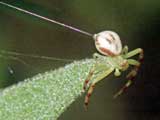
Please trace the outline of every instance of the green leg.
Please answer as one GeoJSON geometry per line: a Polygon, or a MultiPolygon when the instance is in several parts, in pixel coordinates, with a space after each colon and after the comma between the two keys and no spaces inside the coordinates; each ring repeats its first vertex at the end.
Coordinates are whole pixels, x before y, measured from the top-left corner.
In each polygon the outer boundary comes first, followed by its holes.
{"type": "Polygon", "coordinates": [[[140,65],[140,62],[137,61],[132,59],[128,59],[128,63],[131,65],[132,65],[136,66],[130,71],[132,72],[129,72],[126,78],[129,79],[125,85],[114,95],[114,98],[118,97],[120,95],[131,85],[133,81],[135,76],[137,75],[138,69],[140,65]]]}
{"type": "Polygon", "coordinates": [[[143,49],[139,48],[136,49],[130,52],[125,55],[127,59],[128,58],[129,58],[135,55],[139,54],[139,56],[138,61],[132,59],[128,59],[128,63],[131,65],[134,65],[135,67],[133,69],[127,76],[128,79],[133,79],[136,75],[143,60],[144,56],[143,49]]]}
{"type": "Polygon", "coordinates": [[[128,63],[131,65],[134,65],[134,67],[128,74],[126,78],[129,79],[134,79],[132,78],[136,76],[139,69],[139,67],[141,63],[137,61],[132,59],[128,59],[128,63]]]}
{"type": "Polygon", "coordinates": [[[91,79],[94,73],[94,71],[96,67],[96,65],[94,65],[90,71],[84,83],[83,90],[84,88],[84,92],[85,91],[89,83],[89,82],[91,79]]]}
{"type": "Polygon", "coordinates": [[[125,57],[126,59],[136,55],[139,54],[139,56],[138,61],[132,59],[128,59],[128,63],[131,65],[132,65],[136,66],[131,70],[131,73],[130,71],[126,77],[128,79],[129,79],[125,85],[121,88],[119,92],[114,95],[114,99],[115,98],[121,94],[130,86],[134,79],[137,74],[138,71],[144,57],[143,49],[139,48],[136,49],[126,54],[125,57]]]}
{"type": "Polygon", "coordinates": [[[128,52],[128,46],[126,45],[125,44],[124,48],[123,48],[121,53],[123,54],[127,54],[128,52]]]}
{"type": "Polygon", "coordinates": [[[128,80],[126,84],[115,94],[113,98],[116,98],[120,95],[132,84],[132,80],[128,80]]]}
{"type": "Polygon", "coordinates": [[[143,49],[139,48],[138,48],[130,52],[128,52],[125,56],[125,58],[129,58],[138,54],[139,54],[139,59],[143,59],[143,55],[144,57],[143,53],[143,49]]]}
{"type": "Polygon", "coordinates": [[[103,79],[104,78],[108,76],[114,69],[115,68],[111,68],[109,69],[108,69],[103,72],[99,75],[92,81],[90,85],[87,93],[85,97],[85,106],[86,110],[89,102],[89,99],[92,93],[96,83],[97,83],[103,79]]]}
{"type": "Polygon", "coordinates": [[[85,91],[89,83],[89,82],[91,79],[94,73],[95,69],[97,69],[97,60],[100,55],[98,53],[94,53],[93,55],[93,59],[94,58],[96,62],[91,69],[84,83],[83,90],[84,88],[84,92],[85,91]]]}

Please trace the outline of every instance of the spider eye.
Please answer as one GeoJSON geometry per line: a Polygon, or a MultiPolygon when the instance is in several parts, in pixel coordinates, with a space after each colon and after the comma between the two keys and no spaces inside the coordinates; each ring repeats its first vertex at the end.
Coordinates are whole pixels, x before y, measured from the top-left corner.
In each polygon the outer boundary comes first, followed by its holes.
{"type": "Polygon", "coordinates": [[[117,33],[116,33],[112,31],[105,31],[101,32],[97,34],[93,35],[95,36],[93,37],[95,41],[95,45],[98,51],[103,54],[108,56],[112,56],[119,55],[121,53],[122,49],[122,44],[120,38],[117,33]]]}

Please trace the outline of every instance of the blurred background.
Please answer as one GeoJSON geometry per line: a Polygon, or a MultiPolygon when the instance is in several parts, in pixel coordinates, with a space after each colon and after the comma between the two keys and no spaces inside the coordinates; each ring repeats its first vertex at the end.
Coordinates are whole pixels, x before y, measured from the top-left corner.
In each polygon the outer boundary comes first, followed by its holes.
{"type": "MultiPolygon", "coordinates": [[[[118,91],[121,86],[125,83],[125,72],[119,79],[111,76],[98,84],[91,98],[88,111],[84,110],[83,105],[84,95],[75,101],[60,118],[60,120],[105,120],[160,120],[160,76],[160,39],[159,35],[160,31],[160,1],[156,0],[130,0],[132,1],[124,0],[119,1],[115,0],[37,0],[2,0],[5,2],[56,20],[73,26],[84,30],[94,34],[106,30],[112,30],[116,32],[120,35],[123,45],[128,45],[130,50],[140,47],[144,49],[145,56],[144,61],[138,75],[135,79],[135,83],[129,88],[127,92],[119,97],[115,100],[113,100],[113,94],[118,91]]],[[[60,58],[81,60],[79,59],[91,58],[93,53],[96,51],[92,38],[65,28],[39,19],[4,6],[0,4],[0,51],[3,50],[18,52],[29,54],[41,55],[60,58]]],[[[55,61],[38,59],[20,56],[17,57],[1,53],[0,54],[0,85],[1,89],[21,81],[38,73],[64,66],[68,62],[55,61]]]]}

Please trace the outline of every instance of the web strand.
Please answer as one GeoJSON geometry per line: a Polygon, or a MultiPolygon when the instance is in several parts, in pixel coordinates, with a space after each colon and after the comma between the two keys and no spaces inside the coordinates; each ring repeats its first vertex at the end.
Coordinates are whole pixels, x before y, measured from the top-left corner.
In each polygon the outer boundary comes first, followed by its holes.
{"type": "Polygon", "coordinates": [[[4,2],[1,2],[0,0],[0,4],[4,5],[17,10],[22,12],[25,13],[29,14],[33,16],[37,17],[46,21],[48,21],[55,24],[59,25],[72,30],[83,34],[91,37],[94,35],[90,33],[79,29],[66,24],[59,22],[55,20],[51,19],[48,18],[37,14],[23,9],[12,5],[8,4],[4,2]]]}
{"type": "Polygon", "coordinates": [[[60,61],[69,62],[76,61],[72,59],[64,59],[52,57],[44,56],[29,54],[21,53],[10,51],[1,50],[0,52],[2,57],[3,53],[5,55],[18,56],[30,57],[33,58],[42,59],[56,61],[60,61]]]}

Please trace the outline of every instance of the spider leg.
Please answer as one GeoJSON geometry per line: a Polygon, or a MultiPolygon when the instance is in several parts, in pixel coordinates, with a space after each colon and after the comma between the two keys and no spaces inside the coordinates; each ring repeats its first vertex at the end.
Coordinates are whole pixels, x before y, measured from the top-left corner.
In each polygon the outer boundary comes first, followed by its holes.
{"type": "Polygon", "coordinates": [[[128,79],[129,79],[125,85],[118,91],[119,92],[115,94],[114,97],[115,98],[122,94],[132,83],[134,79],[138,72],[140,66],[142,62],[144,54],[143,56],[143,50],[139,48],[135,50],[130,52],[129,54],[128,52],[128,57],[134,56],[134,55],[139,53],[139,56],[138,61],[132,59],[128,59],[128,63],[131,65],[132,65],[136,66],[131,70],[131,73],[130,71],[126,77],[128,79]]]}
{"type": "Polygon", "coordinates": [[[85,91],[89,83],[89,82],[91,79],[94,73],[95,69],[97,65],[97,59],[99,55],[96,53],[93,54],[93,58],[94,58],[96,62],[92,68],[91,69],[84,83],[83,90],[84,88],[84,92],[85,91]]]}
{"type": "Polygon", "coordinates": [[[88,84],[92,77],[95,69],[95,64],[92,69],[90,71],[84,83],[83,90],[84,88],[84,92],[85,91],[88,85],[88,84]]]}
{"type": "Polygon", "coordinates": [[[85,108],[87,111],[88,102],[89,104],[89,99],[94,89],[96,83],[100,81],[111,73],[114,69],[115,68],[110,68],[106,70],[99,75],[95,77],[93,81],[92,81],[90,85],[87,93],[85,97],[84,106],[85,104],[85,108]]]}
{"type": "Polygon", "coordinates": [[[126,78],[128,79],[128,80],[124,86],[115,94],[113,98],[115,98],[122,94],[132,83],[134,79],[134,78],[136,75],[138,71],[137,67],[141,64],[137,61],[132,59],[130,59],[128,60],[129,64],[134,65],[136,66],[130,71],[132,72],[129,72],[126,78]]]}
{"type": "Polygon", "coordinates": [[[127,58],[131,57],[137,54],[139,54],[139,56],[138,61],[132,59],[128,59],[128,63],[131,65],[134,65],[135,66],[132,70],[127,76],[127,79],[129,79],[133,80],[137,73],[142,62],[144,57],[143,50],[141,48],[137,48],[139,49],[136,49],[127,54],[126,56],[129,56],[127,58]]]}
{"type": "Polygon", "coordinates": [[[142,62],[144,57],[144,54],[143,49],[139,48],[136,49],[130,52],[128,52],[125,56],[126,59],[136,55],[139,54],[139,56],[138,61],[142,62]]]}
{"type": "Polygon", "coordinates": [[[124,48],[123,48],[121,53],[123,54],[127,54],[128,52],[128,46],[126,45],[125,44],[124,48]]]}
{"type": "Polygon", "coordinates": [[[132,80],[128,80],[126,84],[112,97],[115,98],[116,98],[120,95],[132,84],[132,80]]]}
{"type": "MultiPolygon", "coordinates": [[[[144,56],[143,51],[141,48],[137,48],[139,49],[134,50],[138,52],[136,53],[139,53],[139,56],[138,61],[132,59],[128,59],[128,63],[131,65],[134,65],[134,67],[131,71],[131,73],[130,71],[126,77],[128,79],[132,81],[133,81],[138,72],[139,69],[141,64],[142,64],[144,56]]],[[[135,53],[131,51],[130,54],[131,56],[131,53],[135,53]]]]}

